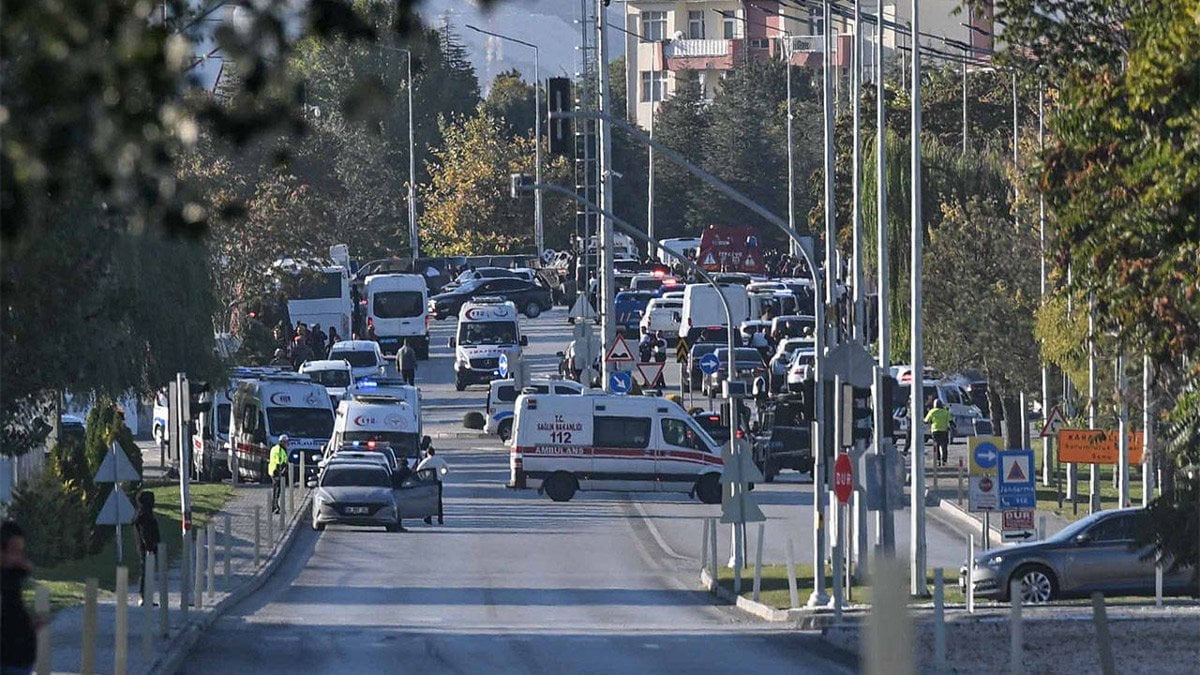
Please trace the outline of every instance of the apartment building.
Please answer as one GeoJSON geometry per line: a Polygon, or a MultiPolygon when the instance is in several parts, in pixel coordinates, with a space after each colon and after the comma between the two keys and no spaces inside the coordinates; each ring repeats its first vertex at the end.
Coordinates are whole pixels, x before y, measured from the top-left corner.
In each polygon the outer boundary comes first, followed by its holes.
{"type": "MultiPolygon", "coordinates": [[[[705,97],[711,99],[719,90],[722,77],[747,59],[790,59],[793,66],[817,69],[824,65],[824,19],[819,0],[625,0],[624,13],[628,114],[641,126],[648,129],[656,106],[675,92],[675,77],[680,70],[696,71],[705,97]]],[[[987,50],[993,49],[993,24],[991,13],[973,13],[958,0],[921,0],[921,44],[951,54],[972,53],[977,60],[987,60],[987,50]]],[[[850,72],[854,22],[841,15],[852,10],[851,0],[834,3],[832,64],[839,82],[850,72]]],[[[885,59],[907,58],[910,38],[884,26],[885,59]]],[[[884,0],[883,9],[886,20],[905,27],[909,26],[911,2],[884,0]]],[[[871,47],[876,39],[875,26],[863,23],[864,73],[876,70],[871,47]]],[[[863,0],[861,12],[872,17],[876,11],[875,0],[863,0]]]]}

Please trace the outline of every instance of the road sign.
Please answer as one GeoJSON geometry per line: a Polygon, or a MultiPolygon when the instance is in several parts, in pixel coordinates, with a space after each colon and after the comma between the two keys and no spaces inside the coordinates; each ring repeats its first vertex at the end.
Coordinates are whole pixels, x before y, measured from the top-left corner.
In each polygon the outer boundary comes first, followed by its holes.
{"type": "Polygon", "coordinates": [[[623,335],[617,335],[612,345],[606,354],[605,361],[609,363],[636,363],[636,359],[623,335]]]}
{"type": "Polygon", "coordinates": [[[683,364],[688,361],[689,353],[689,347],[685,339],[680,338],[677,343],[676,353],[677,363],[683,364]]]}
{"type": "Polygon", "coordinates": [[[107,452],[92,482],[106,482],[115,483],[133,481],[140,481],[141,477],[131,463],[123,450],[115,449],[107,452]]]}
{"type": "Polygon", "coordinates": [[[133,520],[135,510],[133,505],[121,489],[115,485],[96,518],[96,525],[109,525],[130,524],[133,520]]]}
{"type": "Polygon", "coordinates": [[[999,506],[997,468],[999,456],[999,449],[1002,439],[992,436],[977,436],[969,438],[969,482],[968,486],[969,510],[973,512],[996,510],[999,506]]]}
{"type": "Polygon", "coordinates": [[[594,319],[597,315],[586,293],[580,293],[577,297],[576,301],[569,312],[569,316],[578,319],[594,319]]]}
{"type": "Polygon", "coordinates": [[[839,453],[835,461],[834,470],[834,490],[839,503],[847,504],[853,491],[853,476],[852,465],[848,454],[844,453],[839,453]]]}
{"type": "Polygon", "coordinates": [[[753,492],[748,491],[748,483],[762,482],[764,478],[758,467],[754,464],[750,444],[745,439],[738,439],[733,442],[739,444],[735,453],[732,443],[726,443],[722,450],[723,470],[721,479],[722,487],[722,523],[737,523],[764,522],[766,518],[759,506],[753,492]]]}
{"type": "Polygon", "coordinates": [[[1036,495],[1033,451],[1028,449],[1021,450],[1005,450],[1000,453],[998,491],[1000,508],[1005,510],[1014,509],[1031,509],[1036,507],[1036,495]]]}
{"type": "MultiPolygon", "coordinates": [[[[1058,443],[1059,461],[1066,463],[1082,463],[1115,464],[1119,462],[1118,432],[1114,430],[1090,430],[1064,429],[1058,433],[1058,443]]],[[[1143,434],[1139,432],[1129,434],[1129,460],[1131,464],[1141,464],[1143,457],[1143,434]]]]}
{"type": "Polygon", "coordinates": [[[609,387],[612,392],[616,394],[627,394],[632,388],[632,373],[628,371],[617,371],[611,373],[609,379],[609,387]]]}
{"type": "Polygon", "coordinates": [[[659,382],[663,372],[665,364],[664,362],[637,363],[637,369],[643,381],[643,386],[648,387],[652,387],[659,382]]]}
{"type": "Polygon", "coordinates": [[[1044,423],[1040,432],[1040,436],[1044,438],[1057,436],[1059,431],[1066,426],[1066,419],[1059,406],[1055,406],[1048,415],[1044,423]]]}
{"type": "Polygon", "coordinates": [[[1002,512],[1002,540],[1006,542],[1024,542],[1036,537],[1036,531],[1034,527],[1034,511],[1029,509],[1007,510],[1002,512]]]}
{"type": "Polygon", "coordinates": [[[699,361],[699,366],[702,372],[707,375],[710,375],[716,372],[720,366],[720,362],[717,356],[712,352],[701,357],[699,361]]]}
{"type": "Polygon", "coordinates": [[[501,353],[498,360],[498,370],[501,378],[507,378],[509,375],[509,362],[507,353],[501,353]]]}

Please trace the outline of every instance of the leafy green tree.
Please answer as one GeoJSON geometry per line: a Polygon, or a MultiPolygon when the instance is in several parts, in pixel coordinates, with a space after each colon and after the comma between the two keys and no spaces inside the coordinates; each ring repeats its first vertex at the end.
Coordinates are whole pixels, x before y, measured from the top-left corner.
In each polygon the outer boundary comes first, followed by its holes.
{"type": "MultiPolygon", "coordinates": [[[[701,144],[698,140],[705,138],[712,121],[711,112],[703,96],[697,74],[693,71],[678,71],[676,75],[676,86],[674,95],[661,103],[656,113],[654,135],[656,140],[678,152],[693,163],[700,164],[703,160],[701,144]]],[[[655,211],[656,233],[659,238],[678,237],[698,233],[703,224],[689,222],[687,215],[688,206],[706,186],[698,179],[661,156],[656,156],[654,163],[655,177],[655,211]]]]}
{"type": "Polygon", "coordinates": [[[531,136],[535,128],[535,94],[534,87],[523,80],[519,71],[514,68],[497,75],[493,81],[486,97],[482,104],[482,109],[489,114],[506,122],[513,136],[531,136]]]}

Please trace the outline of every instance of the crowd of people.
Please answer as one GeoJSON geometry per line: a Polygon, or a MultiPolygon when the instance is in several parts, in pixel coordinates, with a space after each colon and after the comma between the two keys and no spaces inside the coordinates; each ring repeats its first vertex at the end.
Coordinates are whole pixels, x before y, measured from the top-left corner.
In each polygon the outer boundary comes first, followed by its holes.
{"type": "Polygon", "coordinates": [[[276,345],[270,365],[287,366],[297,370],[305,361],[327,358],[334,345],[342,340],[335,327],[330,326],[327,334],[318,323],[311,327],[300,321],[290,333],[286,324],[280,321],[273,330],[273,339],[276,345]]]}

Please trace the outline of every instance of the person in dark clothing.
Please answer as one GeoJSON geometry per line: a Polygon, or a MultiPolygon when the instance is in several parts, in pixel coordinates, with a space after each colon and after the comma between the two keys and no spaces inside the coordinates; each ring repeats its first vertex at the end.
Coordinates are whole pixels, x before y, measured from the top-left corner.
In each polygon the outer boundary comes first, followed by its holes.
{"type": "MultiPolygon", "coordinates": [[[[409,465],[407,458],[400,458],[394,479],[395,481],[394,486],[399,487],[406,480],[412,476],[413,472],[409,465]]],[[[407,529],[403,527],[402,521],[403,513],[398,510],[397,515],[397,525],[400,532],[407,532],[407,529]]]]}
{"type": "MultiPolygon", "coordinates": [[[[143,491],[138,496],[138,509],[133,522],[137,539],[137,546],[139,554],[138,563],[140,567],[139,582],[140,605],[144,605],[146,601],[146,556],[155,556],[155,569],[157,569],[157,549],[160,542],[160,534],[158,524],[154,514],[155,498],[153,492],[143,491]]],[[[153,595],[153,580],[151,580],[151,595],[153,595]]]]}
{"type": "Polygon", "coordinates": [[[26,555],[26,540],[24,532],[15,522],[7,520],[0,524],[0,667],[5,675],[27,674],[32,672],[37,656],[37,629],[46,622],[44,618],[33,616],[24,604],[22,589],[25,580],[33,568],[26,555]]]}
{"type": "Polygon", "coordinates": [[[310,344],[312,352],[316,358],[320,358],[320,356],[328,353],[326,346],[327,335],[321,328],[319,324],[314,324],[313,328],[310,332],[310,344]]]}
{"type": "Polygon", "coordinates": [[[417,364],[417,358],[416,353],[411,345],[409,340],[406,339],[401,347],[397,352],[396,357],[397,368],[406,384],[411,385],[415,385],[415,375],[417,364]]]}

